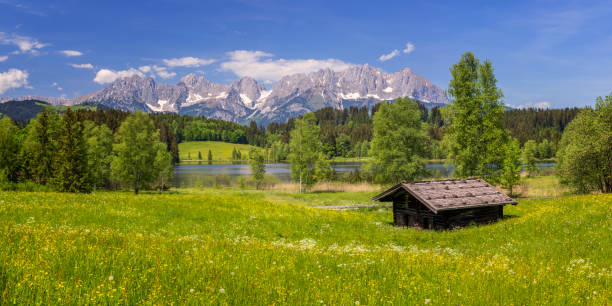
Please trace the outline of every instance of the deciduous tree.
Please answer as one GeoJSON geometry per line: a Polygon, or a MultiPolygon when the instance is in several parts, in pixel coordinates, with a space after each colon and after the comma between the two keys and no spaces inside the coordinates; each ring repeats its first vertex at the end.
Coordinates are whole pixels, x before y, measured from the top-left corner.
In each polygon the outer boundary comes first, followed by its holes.
{"type": "Polygon", "coordinates": [[[506,143],[505,150],[505,157],[503,161],[501,175],[500,179],[503,187],[509,190],[509,194],[512,195],[513,193],[513,187],[519,183],[520,179],[520,172],[522,167],[520,159],[521,155],[520,145],[516,139],[511,139],[506,143]]]}
{"type": "Polygon", "coordinates": [[[563,183],[569,185],[579,192],[601,191],[605,193],[612,192],[612,95],[597,98],[595,110],[589,109],[584,110],[568,125],[563,134],[557,154],[558,160],[557,173],[563,183]]]}
{"type": "Polygon", "coordinates": [[[501,90],[497,88],[497,81],[494,75],[492,64],[487,60],[482,65],[476,57],[470,52],[463,54],[460,61],[451,68],[452,77],[448,92],[452,100],[445,113],[450,124],[444,141],[449,149],[449,161],[455,165],[456,169],[455,175],[462,177],[471,176],[481,176],[493,183],[498,182],[499,174],[505,155],[503,151],[507,138],[503,123],[504,103],[500,100],[503,96],[501,90]]]}
{"type": "Polygon", "coordinates": [[[249,153],[249,159],[250,159],[249,163],[251,172],[256,182],[256,189],[259,189],[263,181],[265,172],[265,160],[264,156],[259,151],[255,149],[251,149],[249,153]]]}
{"type": "Polygon", "coordinates": [[[374,175],[376,181],[380,183],[395,183],[405,180],[413,181],[425,176],[424,159],[427,153],[428,138],[420,120],[421,115],[416,102],[406,98],[399,98],[393,103],[384,103],[374,116],[373,137],[371,144],[371,150],[369,154],[372,158],[372,162],[369,167],[374,175]]]}
{"type": "Polygon", "coordinates": [[[116,135],[116,144],[113,146],[114,156],[111,166],[112,175],[127,186],[132,186],[136,195],[141,189],[148,188],[159,177],[161,168],[158,162],[158,151],[165,146],[160,146],[159,133],[155,128],[153,123],[145,113],[137,112],[127,117],[120,127],[116,135]]]}
{"type": "Polygon", "coordinates": [[[522,161],[524,166],[526,170],[529,175],[533,175],[537,169],[536,162],[536,160],[537,146],[534,140],[530,140],[525,143],[522,154],[522,161]]]}
{"type": "Polygon", "coordinates": [[[87,143],[87,160],[88,164],[89,180],[94,190],[105,186],[109,183],[110,177],[110,165],[113,157],[112,155],[113,135],[111,130],[105,124],[97,125],[90,121],[86,121],[84,125],[86,131],[84,131],[87,143]]]}
{"type": "Polygon", "coordinates": [[[327,171],[329,165],[322,151],[322,145],[319,139],[319,127],[316,123],[316,117],[311,113],[307,113],[302,118],[295,120],[295,126],[290,135],[290,153],[288,157],[290,162],[291,174],[294,181],[299,182],[299,188],[301,192],[315,184],[317,180],[321,179],[327,171]]]}
{"type": "Polygon", "coordinates": [[[0,182],[7,181],[17,181],[17,171],[19,168],[19,155],[20,143],[18,142],[17,135],[18,128],[8,116],[4,116],[0,121],[0,182]]]}

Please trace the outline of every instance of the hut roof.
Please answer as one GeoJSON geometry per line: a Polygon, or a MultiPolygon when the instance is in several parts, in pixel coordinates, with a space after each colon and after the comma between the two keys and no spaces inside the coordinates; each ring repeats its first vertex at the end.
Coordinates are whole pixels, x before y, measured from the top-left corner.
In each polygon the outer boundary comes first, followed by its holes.
{"type": "Polygon", "coordinates": [[[507,196],[480,178],[470,178],[466,179],[454,179],[434,181],[425,181],[408,183],[404,182],[398,184],[371,199],[374,201],[389,202],[400,192],[408,192],[435,213],[442,211],[487,206],[495,206],[509,204],[518,204],[513,199],[507,196]]]}

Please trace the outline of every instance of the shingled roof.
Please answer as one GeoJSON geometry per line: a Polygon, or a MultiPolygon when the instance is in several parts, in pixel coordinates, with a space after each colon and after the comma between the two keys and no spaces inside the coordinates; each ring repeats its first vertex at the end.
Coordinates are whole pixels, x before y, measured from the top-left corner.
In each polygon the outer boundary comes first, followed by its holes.
{"type": "Polygon", "coordinates": [[[494,206],[510,204],[518,204],[513,199],[507,196],[480,178],[469,178],[467,179],[455,179],[435,181],[425,181],[408,183],[404,182],[397,184],[386,191],[372,198],[373,201],[390,202],[398,192],[406,191],[416,198],[435,213],[442,211],[487,206],[494,206]]]}

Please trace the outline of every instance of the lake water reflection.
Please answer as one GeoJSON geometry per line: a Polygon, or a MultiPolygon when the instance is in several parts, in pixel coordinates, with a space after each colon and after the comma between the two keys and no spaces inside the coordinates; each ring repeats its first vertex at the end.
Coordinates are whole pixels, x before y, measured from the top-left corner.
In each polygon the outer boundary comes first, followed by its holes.
{"type": "MultiPolygon", "coordinates": [[[[249,164],[185,164],[177,165],[174,169],[173,185],[179,187],[191,187],[197,184],[210,185],[216,179],[236,181],[241,177],[248,178],[251,174],[249,164]]],[[[281,182],[290,182],[291,180],[289,163],[275,163],[273,164],[266,164],[266,174],[272,175],[281,182]]],[[[430,178],[445,178],[450,177],[454,168],[451,164],[448,168],[443,164],[429,164],[425,166],[430,172],[430,178]]],[[[363,163],[332,163],[331,165],[339,176],[357,169],[361,169],[363,163]]],[[[541,163],[537,166],[543,168],[554,166],[554,163],[541,163]]]]}

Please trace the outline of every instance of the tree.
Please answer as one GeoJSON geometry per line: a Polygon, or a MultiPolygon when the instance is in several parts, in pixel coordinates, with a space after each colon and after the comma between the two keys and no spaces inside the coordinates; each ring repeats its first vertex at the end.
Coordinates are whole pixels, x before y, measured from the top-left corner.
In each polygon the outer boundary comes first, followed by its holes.
{"type": "Polygon", "coordinates": [[[112,152],[113,138],[112,131],[105,125],[95,125],[92,121],[87,121],[83,124],[85,128],[84,132],[87,144],[87,156],[89,177],[89,181],[94,190],[108,184],[110,180],[110,167],[112,159],[112,152]]]}
{"type": "Polygon", "coordinates": [[[337,136],[335,140],[336,146],[336,156],[344,157],[348,157],[349,156],[350,148],[350,140],[349,136],[343,133],[342,133],[337,136]]]}
{"type": "Polygon", "coordinates": [[[37,184],[45,184],[54,176],[55,170],[55,155],[57,151],[57,141],[60,124],[60,118],[58,114],[50,108],[45,108],[42,112],[37,115],[36,119],[31,120],[28,135],[24,143],[24,148],[22,151],[22,159],[24,162],[24,170],[26,178],[32,178],[37,184]]]}
{"type": "Polygon", "coordinates": [[[322,170],[330,166],[322,152],[322,145],[319,139],[319,133],[320,129],[316,122],[315,116],[311,113],[307,113],[301,118],[295,120],[295,126],[290,135],[290,153],[288,157],[290,163],[291,173],[293,180],[299,183],[299,187],[300,193],[313,185],[324,176],[322,170]]]}
{"type": "Polygon", "coordinates": [[[89,183],[89,179],[87,155],[87,144],[84,136],[83,125],[76,117],[74,112],[68,109],[62,118],[57,145],[55,173],[53,177],[53,183],[59,191],[68,192],[87,192],[91,191],[91,186],[89,183]]]}
{"type": "Polygon", "coordinates": [[[202,160],[202,156],[201,151],[198,151],[198,160],[202,160]]]}
{"type": "Polygon", "coordinates": [[[137,195],[140,189],[148,188],[160,175],[160,167],[158,158],[158,152],[164,147],[159,145],[159,133],[155,128],[150,118],[145,114],[141,112],[137,112],[127,117],[120,127],[116,135],[115,145],[113,146],[114,156],[111,165],[111,175],[126,185],[130,185],[134,190],[137,195]]]}
{"type": "Polygon", "coordinates": [[[211,164],[212,164],[213,156],[211,151],[210,148],[208,152],[208,156],[207,160],[208,158],[208,163],[211,164]]]}
{"type": "Polygon", "coordinates": [[[17,171],[19,167],[19,152],[20,144],[18,141],[17,136],[18,128],[8,116],[4,116],[0,121],[0,182],[7,181],[17,181],[17,171]]]}
{"type": "Polygon", "coordinates": [[[589,109],[584,110],[576,116],[574,120],[569,123],[564,132],[557,153],[557,173],[562,183],[570,186],[579,192],[599,191],[605,193],[612,192],[612,95],[597,98],[595,110],[589,109]]]}
{"type": "Polygon", "coordinates": [[[498,182],[499,170],[502,166],[505,155],[503,151],[507,138],[503,123],[504,104],[501,100],[503,94],[497,87],[492,65],[488,60],[481,65],[471,52],[464,53],[459,62],[451,68],[452,77],[448,92],[452,99],[450,104],[444,112],[450,124],[445,139],[445,143],[449,150],[449,159],[456,167],[456,175],[461,177],[472,176],[481,176],[493,183],[498,182]]]}
{"type": "Polygon", "coordinates": [[[258,150],[252,149],[249,153],[250,162],[249,163],[251,172],[256,182],[256,189],[259,189],[263,181],[265,172],[265,160],[264,156],[258,150]]]}
{"type": "Polygon", "coordinates": [[[534,174],[537,169],[536,162],[536,156],[537,148],[536,144],[534,140],[530,140],[525,143],[524,148],[522,154],[522,161],[528,174],[530,175],[534,174]]]}
{"type": "Polygon", "coordinates": [[[163,143],[157,143],[156,146],[155,167],[158,172],[158,177],[160,189],[162,191],[167,188],[165,183],[172,178],[173,174],[172,160],[173,160],[172,154],[166,150],[166,146],[163,145],[163,143]]]}
{"type": "Polygon", "coordinates": [[[383,103],[373,117],[373,137],[371,143],[371,150],[369,154],[372,158],[372,162],[369,167],[373,174],[376,181],[380,183],[395,183],[405,180],[413,181],[425,176],[424,159],[427,153],[427,146],[428,138],[420,120],[421,115],[416,102],[406,98],[399,98],[393,103],[383,103]]]}
{"type": "Polygon", "coordinates": [[[513,187],[519,183],[520,179],[520,172],[522,167],[520,159],[521,157],[521,152],[519,143],[517,139],[512,139],[507,142],[505,149],[505,157],[503,161],[501,175],[500,179],[503,187],[509,190],[509,195],[512,196],[513,192],[513,187]]]}
{"type": "Polygon", "coordinates": [[[552,148],[549,141],[547,139],[543,139],[537,146],[537,151],[540,158],[548,158],[552,157],[552,148]]]}

